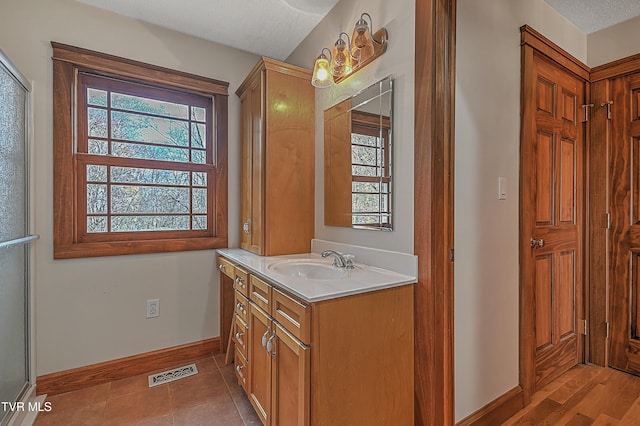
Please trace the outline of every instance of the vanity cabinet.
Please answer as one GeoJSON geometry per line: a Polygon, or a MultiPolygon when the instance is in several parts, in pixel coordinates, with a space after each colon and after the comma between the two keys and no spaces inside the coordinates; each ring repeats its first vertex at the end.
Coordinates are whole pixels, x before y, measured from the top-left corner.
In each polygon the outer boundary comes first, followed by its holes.
{"type": "Polygon", "coordinates": [[[268,256],[309,252],[314,230],[314,147],[315,143],[314,88],[311,84],[311,71],[267,58],[262,58],[236,91],[241,100],[241,238],[240,247],[260,255],[268,256]]]}
{"type": "MultiPolygon", "coordinates": [[[[249,375],[251,379],[247,395],[264,425],[308,425],[309,395],[309,364],[310,348],[293,335],[294,331],[287,330],[288,323],[279,323],[273,318],[279,311],[281,316],[285,311],[292,311],[279,302],[280,309],[275,308],[273,294],[282,294],[269,284],[257,277],[252,275],[250,279],[249,346],[249,375]]],[[[294,318],[290,318],[290,323],[298,323],[294,318]]],[[[290,299],[289,299],[293,303],[305,307],[290,299]]]]}
{"type": "MultiPolygon", "coordinates": [[[[246,298],[239,290],[235,290],[236,308],[246,300],[248,307],[246,328],[240,313],[235,313],[236,321],[240,321],[241,340],[234,336],[236,376],[265,426],[374,424],[379,425],[413,425],[414,378],[413,327],[413,285],[405,285],[312,302],[305,301],[265,275],[249,271],[245,280],[246,298]]],[[[243,271],[243,265],[234,265],[235,271],[243,271]]]]}

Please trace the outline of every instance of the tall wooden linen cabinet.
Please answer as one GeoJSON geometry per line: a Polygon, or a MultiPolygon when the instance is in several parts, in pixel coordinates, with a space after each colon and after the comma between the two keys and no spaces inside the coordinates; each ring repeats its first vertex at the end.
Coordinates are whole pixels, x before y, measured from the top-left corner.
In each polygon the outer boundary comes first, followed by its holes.
{"type": "Polygon", "coordinates": [[[314,149],[315,143],[314,88],[311,84],[311,71],[263,57],[236,91],[241,101],[241,234],[240,247],[257,254],[268,256],[310,252],[310,245],[314,230],[314,149]]]}

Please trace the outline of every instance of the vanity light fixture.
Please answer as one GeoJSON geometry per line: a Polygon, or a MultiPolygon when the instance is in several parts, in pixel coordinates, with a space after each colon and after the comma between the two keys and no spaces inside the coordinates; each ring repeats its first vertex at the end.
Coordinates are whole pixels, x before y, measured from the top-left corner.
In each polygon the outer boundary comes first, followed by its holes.
{"type": "Polygon", "coordinates": [[[312,85],[318,88],[325,88],[331,86],[332,82],[331,66],[330,64],[331,60],[324,55],[324,51],[326,50],[331,58],[331,51],[327,48],[323,48],[321,53],[316,60],[313,72],[312,79],[312,85]]]}
{"type": "Polygon", "coordinates": [[[328,48],[323,48],[321,54],[316,58],[312,79],[312,85],[319,88],[329,87],[333,82],[338,83],[374,60],[386,51],[388,40],[388,31],[383,27],[371,35],[372,19],[368,13],[362,13],[355,25],[351,40],[346,32],[341,32],[331,52],[328,48]],[[329,51],[329,60],[324,53],[325,50],[329,51]],[[343,34],[346,38],[346,43],[343,38],[343,34]]]}
{"type": "Polygon", "coordinates": [[[351,42],[347,33],[341,32],[336,42],[335,42],[332,54],[332,73],[334,78],[338,78],[351,73],[352,71],[351,42]],[[343,34],[347,39],[346,44],[342,36],[343,34]]]}
{"type": "Polygon", "coordinates": [[[370,26],[373,28],[371,16],[367,13],[363,13],[355,25],[351,40],[352,40],[351,50],[353,57],[356,61],[364,61],[374,55],[374,48],[373,39],[370,32],[370,26]],[[370,25],[365,21],[365,16],[369,18],[370,25]]]}

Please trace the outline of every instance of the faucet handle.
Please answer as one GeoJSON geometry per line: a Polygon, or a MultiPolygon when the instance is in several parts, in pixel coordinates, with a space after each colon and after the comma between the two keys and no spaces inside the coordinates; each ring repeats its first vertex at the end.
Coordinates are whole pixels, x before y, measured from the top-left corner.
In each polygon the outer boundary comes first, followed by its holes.
{"type": "Polygon", "coordinates": [[[345,269],[354,269],[354,264],[355,256],[351,254],[344,254],[343,256],[345,260],[345,269]]]}

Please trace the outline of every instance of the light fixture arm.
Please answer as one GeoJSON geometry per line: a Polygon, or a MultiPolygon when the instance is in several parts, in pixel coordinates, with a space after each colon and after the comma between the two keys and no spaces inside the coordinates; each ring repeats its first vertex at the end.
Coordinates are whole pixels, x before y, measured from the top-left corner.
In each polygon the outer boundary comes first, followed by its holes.
{"type": "Polygon", "coordinates": [[[371,39],[375,42],[379,44],[383,44],[384,40],[377,40],[374,36],[374,34],[372,18],[368,13],[364,12],[365,13],[362,13],[357,25],[362,21],[362,22],[366,23],[366,21],[364,18],[365,16],[368,17],[369,22],[368,22],[370,34],[371,34],[371,39]]]}
{"type": "Polygon", "coordinates": [[[321,55],[324,54],[325,49],[328,53],[329,59],[329,63],[333,62],[332,61],[332,54],[330,49],[325,47],[323,47],[321,51],[321,55]]]}
{"type": "Polygon", "coordinates": [[[340,39],[341,41],[343,33],[347,38],[347,44],[349,51],[351,47],[351,41],[349,35],[345,32],[344,31],[339,34],[339,41],[340,39]]]}

